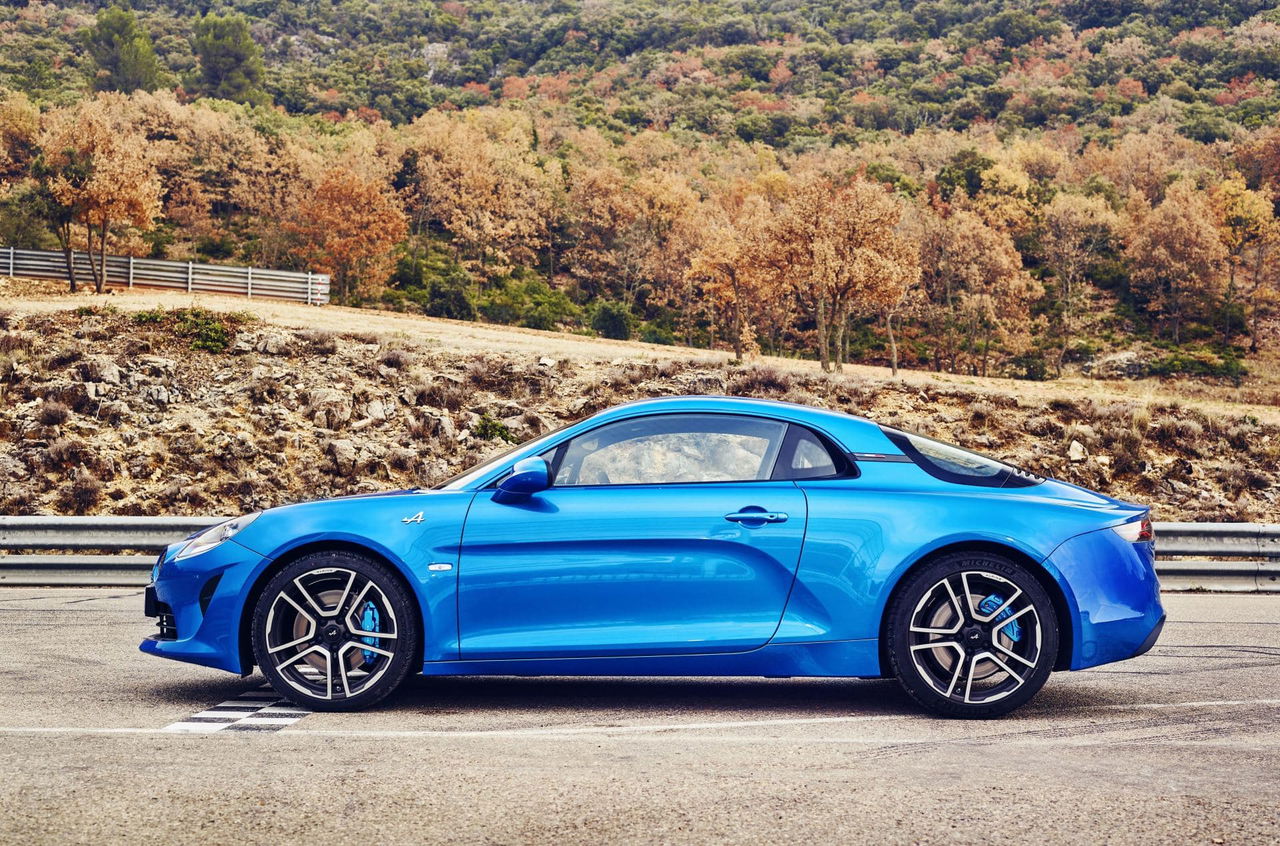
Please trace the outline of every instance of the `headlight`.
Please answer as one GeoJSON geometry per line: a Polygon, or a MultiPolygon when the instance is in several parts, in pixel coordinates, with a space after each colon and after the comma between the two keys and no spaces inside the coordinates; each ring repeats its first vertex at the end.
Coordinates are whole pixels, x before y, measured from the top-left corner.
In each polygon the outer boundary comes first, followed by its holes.
{"type": "Polygon", "coordinates": [[[201,554],[227,541],[255,520],[262,512],[254,512],[213,526],[201,532],[189,540],[175,556],[175,561],[201,554]]]}

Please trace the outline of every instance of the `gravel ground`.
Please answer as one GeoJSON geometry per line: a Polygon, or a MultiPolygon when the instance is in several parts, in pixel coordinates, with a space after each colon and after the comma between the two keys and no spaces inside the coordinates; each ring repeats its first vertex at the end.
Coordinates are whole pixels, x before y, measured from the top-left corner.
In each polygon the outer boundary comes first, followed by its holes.
{"type": "Polygon", "coordinates": [[[262,683],[138,654],[135,644],[150,629],[132,589],[0,589],[0,666],[8,682],[0,694],[0,843],[441,842],[733,842],[794,840],[884,842],[1133,842],[1276,843],[1280,827],[1280,597],[1169,594],[1170,622],[1154,652],[1130,662],[1054,677],[1032,705],[997,723],[942,721],[918,714],[890,682],[730,679],[413,679],[382,708],[362,715],[312,714],[278,731],[184,735],[163,728],[262,683]]]}

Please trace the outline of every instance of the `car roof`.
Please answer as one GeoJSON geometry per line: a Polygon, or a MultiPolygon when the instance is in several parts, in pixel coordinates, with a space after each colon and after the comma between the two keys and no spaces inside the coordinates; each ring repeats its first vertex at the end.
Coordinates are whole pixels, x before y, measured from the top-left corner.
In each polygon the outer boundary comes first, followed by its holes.
{"type": "Polygon", "coordinates": [[[851,419],[871,423],[867,418],[838,411],[778,400],[749,397],[717,395],[683,395],[634,400],[611,407],[595,416],[603,417],[617,411],[626,411],[628,416],[636,410],[675,411],[713,411],[726,412],[733,411],[790,417],[815,418],[834,418],[844,421],[851,419]]]}

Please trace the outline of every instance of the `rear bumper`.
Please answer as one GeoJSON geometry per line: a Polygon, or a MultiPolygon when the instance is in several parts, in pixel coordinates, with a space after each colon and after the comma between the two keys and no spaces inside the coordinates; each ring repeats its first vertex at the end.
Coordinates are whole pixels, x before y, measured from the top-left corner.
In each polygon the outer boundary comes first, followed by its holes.
{"type": "Polygon", "coordinates": [[[1154,646],[1162,632],[1163,627],[1166,621],[1166,616],[1163,614],[1142,645],[1141,644],[1134,656],[1135,657],[1142,655],[1150,651],[1154,646]]]}
{"type": "Polygon", "coordinates": [[[1158,638],[1165,619],[1154,564],[1154,552],[1152,543],[1129,543],[1108,528],[1075,536],[1062,544],[1045,560],[1045,565],[1058,579],[1072,612],[1072,645],[1070,669],[1077,670],[1134,657],[1148,651],[1158,638]]]}

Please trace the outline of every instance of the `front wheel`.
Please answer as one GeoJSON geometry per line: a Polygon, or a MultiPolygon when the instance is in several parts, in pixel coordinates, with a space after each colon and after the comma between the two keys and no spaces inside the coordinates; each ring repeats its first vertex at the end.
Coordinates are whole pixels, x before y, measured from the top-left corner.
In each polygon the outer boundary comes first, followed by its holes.
{"type": "Polygon", "coordinates": [[[885,644],[894,675],[908,695],[926,709],[948,717],[989,718],[1005,715],[1029,701],[1046,682],[1057,659],[1059,637],[1058,622],[1051,600],[1040,582],[1024,567],[1000,555],[978,552],[946,555],[911,576],[890,607],[885,644]]]}
{"type": "Polygon", "coordinates": [[[252,621],[252,637],[254,657],[276,692],[305,707],[326,711],[356,710],[373,705],[391,693],[403,681],[417,651],[420,626],[406,587],[384,564],[344,550],[308,554],[287,565],[268,582],[255,603],[252,621]]]}

